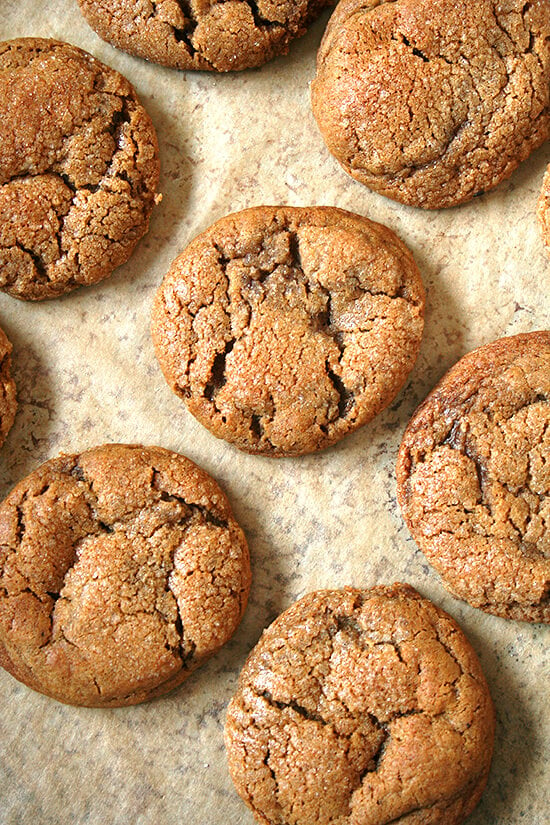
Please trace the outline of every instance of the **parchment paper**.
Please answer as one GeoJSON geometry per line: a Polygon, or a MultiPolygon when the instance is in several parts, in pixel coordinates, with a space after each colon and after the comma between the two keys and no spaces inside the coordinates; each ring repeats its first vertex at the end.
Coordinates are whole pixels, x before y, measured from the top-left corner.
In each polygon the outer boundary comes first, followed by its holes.
{"type": "Polygon", "coordinates": [[[470,825],[543,825],[549,821],[550,749],[550,671],[547,651],[550,629],[491,617],[449,596],[411,539],[396,504],[394,464],[402,432],[414,408],[446,370],[466,351],[501,336],[549,326],[549,266],[534,219],[535,202],[550,152],[548,143],[495,191],[455,210],[428,212],[400,206],[352,181],[326,151],[310,110],[308,84],[313,76],[315,56],[328,13],[284,56],[259,70],[225,76],[176,72],[129,56],[101,41],[82,20],[75,0],[0,0],[0,37],[52,36],[78,45],[128,76],[157,127],[161,152],[163,201],[154,213],[150,230],[128,263],[103,283],[42,304],[22,303],[0,293],[0,322],[13,344],[19,408],[15,424],[0,454],[0,496],[48,457],[112,441],[158,444],[185,453],[212,474],[225,489],[249,540],[253,570],[251,598],[242,626],[225,649],[171,695],[141,706],[114,710],[74,709],[39,695],[0,671],[0,822],[38,825],[72,823],[252,825],[253,818],[234,791],[226,768],[222,735],[225,710],[246,655],[268,623],[299,596],[315,588],[408,581],[454,616],[466,631],[481,659],[497,709],[496,751],[489,785],[470,825]],[[418,363],[406,387],[389,410],[334,448],[310,457],[280,460],[251,457],[214,438],[192,418],[164,382],[153,353],[148,326],[152,296],[170,262],[192,237],[224,214],[253,204],[335,204],[388,224],[412,247],[428,291],[426,331],[418,363]]]}

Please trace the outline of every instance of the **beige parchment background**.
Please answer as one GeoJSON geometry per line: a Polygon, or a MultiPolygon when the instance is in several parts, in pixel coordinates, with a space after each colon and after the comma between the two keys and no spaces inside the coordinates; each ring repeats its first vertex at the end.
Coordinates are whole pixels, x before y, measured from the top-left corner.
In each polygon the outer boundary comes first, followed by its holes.
{"type": "Polygon", "coordinates": [[[0,498],[41,462],[61,452],[77,452],[96,444],[119,441],[161,445],[185,453],[215,476],[226,491],[249,540],[253,569],[251,598],[242,626],[226,648],[171,695],[135,708],[95,710],[66,707],[35,693],[0,671],[0,823],[4,824],[179,825],[252,825],[253,819],[234,791],[226,769],[222,735],[225,710],[245,657],[268,623],[301,594],[315,588],[408,581],[458,619],[479,654],[496,706],[498,723],[494,763],[487,791],[469,823],[476,825],[545,825],[550,819],[550,704],[549,627],[512,622],[483,614],[449,596],[409,536],[396,505],[394,465],[401,434],[415,406],[462,353],[497,337],[550,326],[549,265],[535,224],[534,209],[550,146],[541,147],[500,189],[454,210],[427,212],[397,205],[350,180],[326,151],[310,111],[308,85],[314,73],[315,55],[328,14],[285,56],[258,70],[227,76],[176,72],[129,56],[101,41],[82,20],[75,0],[0,0],[0,37],[45,36],[71,41],[123,73],[134,83],[159,132],[163,202],[155,209],[150,231],[127,264],[101,284],[43,304],[24,304],[0,293],[0,323],[13,343],[19,409],[14,426],[0,454],[0,498]],[[260,204],[332,204],[364,214],[393,228],[414,251],[428,291],[426,332],[417,366],[396,402],[372,423],[322,454],[278,461],[248,456],[208,434],[187,412],[165,384],[155,360],[149,332],[150,301],[171,260],[199,232],[227,212],[260,204]]]}

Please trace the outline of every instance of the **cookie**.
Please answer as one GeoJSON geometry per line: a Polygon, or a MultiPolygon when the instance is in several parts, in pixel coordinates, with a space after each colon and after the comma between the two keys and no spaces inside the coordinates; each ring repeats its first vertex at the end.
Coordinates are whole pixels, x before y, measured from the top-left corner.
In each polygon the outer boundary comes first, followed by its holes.
{"type": "Polygon", "coordinates": [[[39,300],[56,297],[79,286],[98,282],[127,260],[135,246],[147,230],[159,174],[158,147],[154,128],[128,80],[77,47],[53,40],[26,38],[0,43],[0,289],[20,299],[39,300]]]}
{"type": "Polygon", "coordinates": [[[398,499],[412,536],[452,593],[476,607],[500,616],[527,621],[550,622],[550,331],[540,331],[497,340],[466,355],[448,372],[415,413],[404,434],[397,463],[398,499]]]}
{"type": "Polygon", "coordinates": [[[17,485],[0,507],[0,664],[14,676],[35,690],[68,704],[101,707],[136,704],[171,690],[225,643],[236,629],[246,604],[251,579],[246,541],[232,514],[227,499],[211,477],[185,457],[158,447],[119,445],[97,447],[77,455],[63,455],[46,463],[17,485]]]}
{"type": "Polygon", "coordinates": [[[169,385],[184,400],[192,414],[213,433],[248,452],[273,456],[298,455],[325,448],[373,418],[394,399],[415,362],[423,329],[424,289],[411,253],[390,230],[363,217],[331,207],[256,207],[225,217],[198,236],[174,262],[157,293],[153,311],[152,331],[157,357],[169,385]]]}
{"type": "Polygon", "coordinates": [[[175,0],[141,0],[137,3],[129,0],[79,0],[81,10],[90,26],[105,40],[129,53],[168,66],[184,69],[210,70],[223,72],[260,66],[279,54],[286,54],[293,39],[304,34],[310,24],[325,6],[334,4],[335,0],[283,0],[277,3],[267,0],[213,0],[207,3],[193,2],[180,3],[175,0]]]}
{"type": "Polygon", "coordinates": [[[11,375],[11,356],[12,346],[2,329],[0,327],[0,447],[4,442],[6,437],[13,423],[17,405],[15,384],[11,375]]]}
{"type": "Polygon", "coordinates": [[[403,203],[431,209],[457,205],[498,186],[550,133],[550,3],[546,0],[505,0],[357,0],[342,0],[331,19],[318,54],[316,77],[312,85],[312,109],[327,147],[352,177],[379,193],[403,203]]]}
{"type": "Polygon", "coordinates": [[[397,584],[368,590],[350,589],[312,592],[287,609],[265,632],[247,660],[227,713],[225,737],[230,772],[237,790],[262,825],[387,825],[391,822],[457,825],[475,808],[486,783],[493,749],[494,715],[489,692],[477,657],[456,622],[409,586],[397,584]]]}
{"type": "Polygon", "coordinates": [[[538,203],[538,208],[537,213],[544,243],[550,252],[550,163],[544,176],[542,188],[538,203]]]}

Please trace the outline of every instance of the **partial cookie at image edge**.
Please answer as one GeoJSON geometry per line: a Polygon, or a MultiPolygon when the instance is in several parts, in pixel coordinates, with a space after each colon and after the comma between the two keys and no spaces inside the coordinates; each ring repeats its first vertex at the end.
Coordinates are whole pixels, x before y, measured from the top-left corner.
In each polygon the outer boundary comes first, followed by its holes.
{"type": "Polygon", "coordinates": [[[391,821],[416,822],[421,811],[431,825],[458,825],[476,806],[484,789],[491,764],[495,724],[494,711],[488,687],[475,652],[454,619],[406,584],[311,592],[294,603],[267,628],[246,661],[226,714],[225,739],[229,770],[237,791],[261,825],[292,821],[297,825],[337,822],[342,825],[360,822],[382,825],[391,821]]]}
{"type": "Polygon", "coordinates": [[[15,383],[11,374],[11,358],[12,346],[1,327],[0,330],[0,447],[2,446],[13,423],[17,407],[16,392],[16,388],[15,383]]]}
{"type": "Polygon", "coordinates": [[[452,594],[485,611],[505,618],[533,622],[550,622],[550,475],[547,457],[550,451],[550,332],[543,330],[495,340],[463,356],[447,373],[414,413],[403,435],[396,466],[398,501],[411,535],[452,594]]]}
{"type": "Polygon", "coordinates": [[[0,43],[0,257],[0,289],[21,300],[39,301],[63,295],[79,286],[95,284],[127,261],[141,237],[147,232],[159,178],[158,142],[153,124],[127,79],[83,50],[66,42],[39,38],[20,38],[0,43]]]}

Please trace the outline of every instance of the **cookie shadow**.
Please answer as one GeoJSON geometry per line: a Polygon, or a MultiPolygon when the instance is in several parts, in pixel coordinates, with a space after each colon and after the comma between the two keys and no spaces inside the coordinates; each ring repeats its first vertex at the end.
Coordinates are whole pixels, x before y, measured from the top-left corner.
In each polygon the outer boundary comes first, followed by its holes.
{"type": "MultiPolygon", "coordinates": [[[[17,408],[14,423],[0,451],[0,500],[3,500],[16,483],[27,475],[37,466],[50,457],[52,433],[54,426],[56,408],[49,366],[32,341],[32,323],[24,327],[10,321],[8,311],[4,311],[2,298],[0,309],[0,324],[13,346],[11,371],[16,385],[17,408]]],[[[5,295],[6,302],[16,300],[5,295]]]]}
{"type": "MultiPolygon", "coordinates": [[[[513,810],[518,816],[525,806],[520,801],[528,796],[527,789],[536,785],[535,770],[541,763],[545,743],[540,735],[542,719],[537,721],[527,701],[521,701],[525,688],[507,663],[509,651],[490,644],[475,628],[468,627],[468,637],[482,664],[496,712],[495,748],[487,786],[479,804],[467,821],[473,825],[492,825],[497,822],[509,821],[513,810]]],[[[494,621],[509,621],[503,619],[494,621]]]]}

